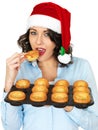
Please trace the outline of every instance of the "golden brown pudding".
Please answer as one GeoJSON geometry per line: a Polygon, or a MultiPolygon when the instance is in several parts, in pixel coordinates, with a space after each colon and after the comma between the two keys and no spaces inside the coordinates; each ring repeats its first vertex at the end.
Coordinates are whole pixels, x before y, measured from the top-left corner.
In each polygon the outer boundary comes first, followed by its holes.
{"type": "Polygon", "coordinates": [[[45,78],[39,78],[35,80],[34,85],[38,85],[39,86],[43,85],[44,86],[49,87],[49,81],[45,78]]]}
{"type": "Polygon", "coordinates": [[[24,56],[28,61],[33,61],[37,59],[38,59],[39,55],[39,51],[35,50],[30,50],[32,51],[28,51],[24,56]]]}
{"type": "Polygon", "coordinates": [[[88,83],[86,81],[82,80],[78,80],[74,82],[73,86],[76,87],[81,86],[88,87],[88,83]]]}
{"type": "Polygon", "coordinates": [[[46,86],[42,85],[38,86],[40,85],[36,85],[32,88],[32,92],[43,92],[48,93],[48,88],[46,86]]]}
{"type": "Polygon", "coordinates": [[[15,86],[16,84],[16,88],[23,89],[29,88],[30,86],[30,81],[26,79],[19,79],[21,80],[17,80],[15,86]]]}
{"type": "Polygon", "coordinates": [[[54,102],[59,103],[63,103],[68,102],[68,95],[65,93],[52,93],[51,96],[51,100],[54,102]]]}
{"type": "Polygon", "coordinates": [[[62,92],[68,93],[68,87],[61,85],[57,85],[53,87],[52,92],[53,93],[60,93],[58,92],[62,93],[64,93],[62,92]]]}
{"type": "Polygon", "coordinates": [[[43,92],[33,92],[32,94],[31,92],[30,99],[31,101],[38,102],[42,102],[47,100],[47,94],[43,92]]]}
{"type": "Polygon", "coordinates": [[[76,86],[78,87],[73,88],[73,93],[79,91],[77,92],[81,91],[79,92],[85,92],[90,93],[90,91],[88,87],[80,86],[76,86]]]}
{"type": "Polygon", "coordinates": [[[60,79],[62,80],[58,80],[55,84],[55,86],[58,85],[62,85],[68,87],[69,86],[69,82],[66,80],[60,79]]]}
{"type": "Polygon", "coordinates": [[[21,91],[13,91],[9,93],[8,98],[13,101],[20,101],[25,99],[26,97],[25,93],[21,91]]]}
{"type": "Polygon", "coordinates": [[[90,94],[86,92],[75,92],[73,95],[73,99],[75,103],[89,103],[91,100],[90,94]]]}

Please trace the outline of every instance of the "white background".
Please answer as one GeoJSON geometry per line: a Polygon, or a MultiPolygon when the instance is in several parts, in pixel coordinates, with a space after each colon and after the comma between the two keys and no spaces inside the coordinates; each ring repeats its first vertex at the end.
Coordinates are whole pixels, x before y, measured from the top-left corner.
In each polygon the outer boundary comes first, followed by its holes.
{"type": "MultiPolygon", "coordinates": [[[[60,5],[66,8],[70,11],[72,15],[71,22],[71,42],[73,45],[73,55],[87,59],[90,63],[92,67],[95,77],[97,83],[98,85],[98,68],[97,70],[98,62],[98,51],[97,47],[98,41],[98,7],[97,0],[18,0],[4,0],[1,2],[0,0],[0,102],[2,99],[2,93],[4,85],[5,70],[6,64],[5,66],[6,58],[10,56],[15,52],[21,52],[21,50],[17,45],[17,41],[18,37],[26,31],[26,24],[28,16],[29,16],[34,5],[40,2],[46,1],[50,1],[55,2],[60,5]]],[[[1,123],[1,120],[0,123],[0,129],[3,130],[1,123]]]]}

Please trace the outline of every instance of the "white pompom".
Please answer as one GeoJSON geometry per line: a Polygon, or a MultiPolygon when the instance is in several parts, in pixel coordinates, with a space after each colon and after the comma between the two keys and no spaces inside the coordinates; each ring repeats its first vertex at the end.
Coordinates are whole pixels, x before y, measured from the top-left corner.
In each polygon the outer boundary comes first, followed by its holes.
{"type": "Polygon", "coordinates": [[[66,64],[70,62],[71,60],[71,56],[72,55],[68,54],[65,53],[64,55],[60,55],[59,54],[58,59],[61,63],[66,64]]]}

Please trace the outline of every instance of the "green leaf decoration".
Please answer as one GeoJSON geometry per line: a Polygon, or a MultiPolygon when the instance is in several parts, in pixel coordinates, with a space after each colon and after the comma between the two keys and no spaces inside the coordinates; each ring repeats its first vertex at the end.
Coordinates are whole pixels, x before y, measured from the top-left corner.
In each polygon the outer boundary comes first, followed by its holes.
{"type": "Polygon", "coordinates": [[[59,51],[61,55],[64,55],[65,53],[65,48],[61,46],[60,51],[59,51]]]}

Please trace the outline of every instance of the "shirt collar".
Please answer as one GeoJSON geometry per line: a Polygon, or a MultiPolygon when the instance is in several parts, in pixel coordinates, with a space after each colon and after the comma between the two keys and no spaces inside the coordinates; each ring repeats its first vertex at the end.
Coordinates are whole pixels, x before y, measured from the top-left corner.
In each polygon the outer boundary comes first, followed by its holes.
{"type": "Polygon", "coordinates": [[[38,66],[37,61],[32,61],[34,62],[31,62],[33,67],[34,67],[38,66]]]}

